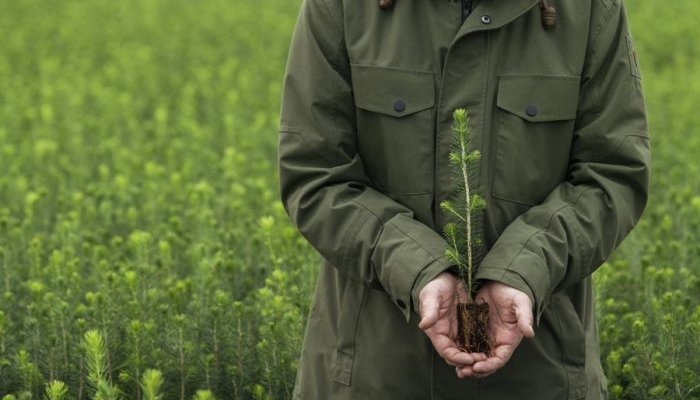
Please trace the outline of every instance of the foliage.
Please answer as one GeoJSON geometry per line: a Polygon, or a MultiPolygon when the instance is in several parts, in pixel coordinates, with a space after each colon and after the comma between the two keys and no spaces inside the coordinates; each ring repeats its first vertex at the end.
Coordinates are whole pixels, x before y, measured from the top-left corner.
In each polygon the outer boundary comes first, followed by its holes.
{"type": "Polygon", "coordinates": [[[69,0],[47,3],[39,0],[21,0],[3,5],[0,15],[0,146],[0,322],[0,398],[10,393],[19,398],[43,398],[49,381],[63,381],[71,399],[117,397],[132,399],[252,398],[258,384],[270,398],[284,398],[292,385],[301,332],[319,260],[292,228],[278,200],[275,184],[275,147],[281,73],[299,2],[273,2],[263,5],[237,1],[131,0],[116,2],[69,0]]]}
{"type": "Polygon", "coordinates": [[[443,231],[450,247],[447,251],[448,259],[457,266],[458,273],[467,295],[467,302],[472,303],[473,289],[472,281],[478,261],[478,255],[481,244],[478,226],[479,217],[486,207],[486,201],[477,193],[476,178],[478,174],[478,163],[481,158],[480,151],[471,149],[471,133],[469,125],[469,115],[466,109],[458,109],[453,112],[453,125],[452,129],[454,142],[452,151],[450,152],[449,159],[455,173],[456,191],[450,199],[443,201],[440,205],[442,211],[457,221],[447,223],[443,231]]]}
{"type": "MultiPolygon", "coordinates": [[[[102,389],[105,398],[152,399],[232,398],[288,399],[294,377],[301,337],[316,274],[317,257],[289,223],[277,199],[275,152],[282,70],[299,1],[149,0],[98,1],[92,0],[20,0],[3,3],[0,19],[0,196],[0,399],[60,398],[89,399],[102,389]],[[100,348],[99,364],[89,352],[100,348]]],[[[696,17],[700,4],[691,0],[668,1],[630,0],[627,5],[643,73],[651,126],[653,155],[652,194],[643,220],[611,260],[595,273],[602,355],[612,399],[700,399],[700,297],[700,180],[697,98],[700,91],[696,17]]]]}
{"type": "Polygon", "coordinates": [[[159,394],[163,383],[163,377],[161,372],[157,370],[153,369],[149,369],[144,372],[142,378],[141,387],[144,400],[161,400],[162,396],[159,394]]]}
{"type": "Polygon", "coordinates": [[[700,11],[700,4],[688,0],[673,2],[660,7],[653,1],[637,0],[626,3],[642,69],[652,140],[652,180],[650,197],[643,219],[609,262],[602,266],[594,276],[597,290],[597,310],[603,362],[608,378],[611,399],[700,399],[700,324],[700,265],[697,260],[700,253],[700,183],[696,178],[700,171],[695,155],[700,151],[700,138],[692,134],[700,124],[700,115],[696,111],[700,82],[691,78],[700,72],[700,56],[693,40],[699,29],[690,13],[700,11]],[[657,23],[665,18],[673,18],[672,23],[657,23]],[[676,43],[671,48],[663,43],[676,43]]]}
{"type": "Polygon", "coordinates": [[[45,398],[47,400],[66,400],[67,396],[68,388],[63,382],[54,380],[48,383],[46,387],[45,398]]]}
{"type": "Polygon", "coordinates": [[[98,331],[90,330],[84,334],[83,345],[85,353],[85,362],[87,366],[87,381],[94,391],[93,398],[97,400],[118,400],[120,396],[119,389],[112,385],[111,381],[108,376],[110,371],[108,364],[108,355],[106,346],[103,337],[98,331]]]}

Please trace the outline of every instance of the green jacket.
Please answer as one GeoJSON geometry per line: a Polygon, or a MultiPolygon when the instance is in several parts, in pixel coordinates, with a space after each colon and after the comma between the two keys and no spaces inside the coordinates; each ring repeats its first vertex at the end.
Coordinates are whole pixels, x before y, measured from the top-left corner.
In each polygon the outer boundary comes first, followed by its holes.
{"type": "Polygon", "coordinates": [[[284,83],[279,146],[281,197],[293,222],[324,259],[309,316],[295,389],[294,399],[538,399],[604,399],[606,382],[601,368],[590,274],[606,259],[636,223],[646,203],[650,163],[647,127],[636,55],[620,0],[548,0],[558,11],[555,27],[544,30],[539,0],[480,0],[463,23],[460,0],[396,0],[393,9],[381,10],[376,0],[305,0],[294,32],[284,83]],[[474,146],[481,150],[480,191],[489,205],[483,223],[483,239],[488,250],[478,270],[477,279],[500,281],[526,292],[533,301],[536,316],[535,339],[522,341],[507,365],[489,378],[463,380],[435,353],[426,335],[417,328],[418,292],[434,277],[450,267],[445,258],[446,243],[440,233],[447,220],[438,206],[454,189],[448,158],[453,110],[462,106],[470,111],[474,146]]]}

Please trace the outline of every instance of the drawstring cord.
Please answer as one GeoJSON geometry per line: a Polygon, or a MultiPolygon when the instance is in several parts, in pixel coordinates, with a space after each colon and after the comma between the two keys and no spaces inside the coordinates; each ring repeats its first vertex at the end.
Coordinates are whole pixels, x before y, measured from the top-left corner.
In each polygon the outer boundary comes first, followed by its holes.
{"type": "MultiPolygon", "coordinates": [[[[540,3],[541,14],[543,27],[547,30],[552,29],[556,24],[557,11],[555,7],[550,5],[548,0],[541,0],[540,3]]],[[[389,10],[394,6],[394,0],[379,0],[379,5],[380,9],[384,11],[389,10]]]]}
{"type": "Polygon", "coordinates": [[[541,0],[540,6],[541,10],[543,27],[547,30],[551,29],[555,26],[557,13],[555,7],[550,5],[549,4],[548,0],[541,0]]]}
{"type": "Polygon", "coordinates": [[[392,8],[394,4],[394,1],[392,0],[379,0],[379,6],[382,11],[384,11],[388,10],[392,8]]]}

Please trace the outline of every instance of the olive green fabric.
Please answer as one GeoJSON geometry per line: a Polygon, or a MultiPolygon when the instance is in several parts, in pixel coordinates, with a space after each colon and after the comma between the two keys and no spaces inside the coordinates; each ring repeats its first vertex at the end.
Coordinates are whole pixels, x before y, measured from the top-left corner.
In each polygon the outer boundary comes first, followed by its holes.
{"type": "Polygon", "coordinates": [[[305,333],[294,399],[604,399],[605,381],[600,363],[590,274],[606,259],[636,223],[646,203],[649,168],[649,147],[640,77],[622,5],[619,0],[549,0],[559,11],[554,29],[544,30],[538,0],[480,0],[463,24],[459,0],[396,0],[392,10],[382,11],[375,0],[305,0],[292,40],[284,86],[279,143],[281,196],[287,210],[299,230],[324,258],[305,333]],[[482,229],[487,252],[477,273],[478,280],[497,280],[520,289],[532,298],[537,320],[534,339],[522,341],[506,366],[486,379],[457,380],[455,371],[436,355],[426,335],[417,328],[418,294],[428,281],[451,267],[444,256],[446,245],[440,231],[447,221],[437,205],[454,190],[447,156],[450,150],[452,111],[463,106],[470,111],[474,147],[481,149],[480,191],[489,203],[482,229]]]}

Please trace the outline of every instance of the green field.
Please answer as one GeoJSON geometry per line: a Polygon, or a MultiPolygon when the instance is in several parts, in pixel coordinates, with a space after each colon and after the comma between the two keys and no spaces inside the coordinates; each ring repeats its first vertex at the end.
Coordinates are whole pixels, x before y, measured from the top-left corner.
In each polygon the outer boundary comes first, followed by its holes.
{"type": "MultiPolygon", "coordinates": [[[[158,399],[289,399],[304,324],[319,259],[290,224],[277,198],[276,147],[281,77],[299,1],[149,0],[17,0],[0,6],[0,336],[0,399],[158,399]]],[[[599,327],[611,399],[700,399],[700,162],[700,111],[699,1],[693,0],[664,1],[630,0],[626,3],[641,60],[651,127],[653,158],[652,195],[644,218],[612,259],[596,273],[599,327]]]]}

